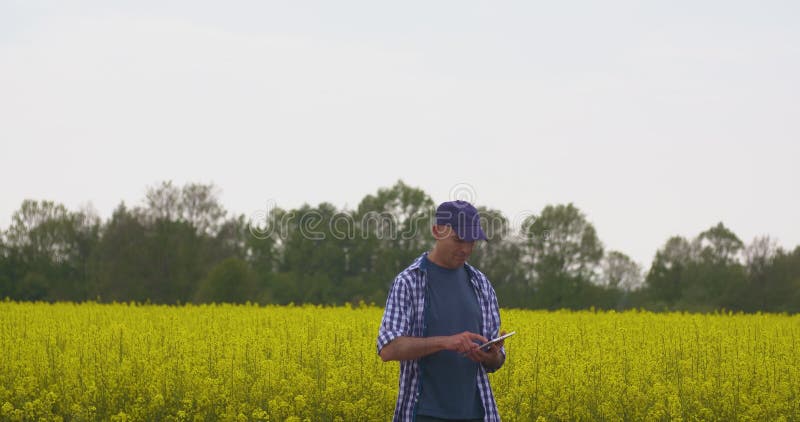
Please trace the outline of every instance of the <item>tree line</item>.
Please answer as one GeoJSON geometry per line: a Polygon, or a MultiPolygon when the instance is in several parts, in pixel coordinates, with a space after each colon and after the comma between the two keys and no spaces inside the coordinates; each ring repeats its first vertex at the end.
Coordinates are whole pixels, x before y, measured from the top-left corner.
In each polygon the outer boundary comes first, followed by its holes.
{"type": "MultiPolygon", "coordinates": [[[[23,301],[129,301],[174,304],[179,303],[230,302],[338,304],[364,302],[382,305],[394,276],[433,244],[430,229],[436,205],[425,192],[400,182],[364,197],[355,210],[341,210],[328,203],[288,210],[275,207],[249,216],[229,214],[219,201],[214,185],[190,183],[179,187],[168,181],[148,188],[141,205],[129,207],[122,202],[105,222],[89,209],[72,210],[51,201],[25,200],[13,215],[11,225],[0,233],[0,297],[23,301]]],[[[632,309],[707,311],[716,310],[790,312],[800,311],[800,246],[788,252],[766,235],[746,244],[720,222],[692,238],[672,237],[657,251],[649,270],[644,270],[621,251],[606,250],[586,215],[572,204],[548,205],[537,214],[526,217],[517,228],[498,210],[479,206],[489,242],[478,242],[470,261],[490,277],[502,307],[545,309],[632,309]]]]}

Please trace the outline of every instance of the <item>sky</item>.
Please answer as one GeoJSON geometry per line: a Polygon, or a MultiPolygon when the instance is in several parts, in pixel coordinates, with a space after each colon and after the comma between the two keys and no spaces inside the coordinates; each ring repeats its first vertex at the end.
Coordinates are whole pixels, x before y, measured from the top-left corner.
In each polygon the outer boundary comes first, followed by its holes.
{"type": "Polygon", "coordinates": [[[606,249],[623,251],[647,269],[656,251],[674,234],[691,238],[721,221],[746,243],[767,234],[788,250],[800,244],[800,165],[800,3],[795,1],[545,2],[513,1],[362,2],[34,1],[1,0],[0,17],[0,228],[6,229],[23,199],[52,200],[74,209],[90,206],[105,220],[120,202],[139,206],[147,188],[163,181],[216,184],[228,212],[250,215],[274,203],[283,208],[326,202],[353,210],[363,197],[400,180],[429,194],[435,202],[459,198],[502,211],[513,222],[538,213],[547,205],[574,203],[594,226],[606,249]]]}

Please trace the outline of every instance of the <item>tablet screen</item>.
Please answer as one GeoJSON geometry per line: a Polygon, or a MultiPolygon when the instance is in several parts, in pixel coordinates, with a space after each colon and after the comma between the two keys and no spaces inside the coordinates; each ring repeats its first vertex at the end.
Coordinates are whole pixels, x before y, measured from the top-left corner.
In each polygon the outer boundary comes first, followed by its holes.
{"type": "Polygon", "coordinates": [[[488,346],[495,343],[505,339],[517,333],[513,331],[511,332],[506,334],[502,336],[498,337],[483,344],[478,348],[483,349],[488,346]]]}

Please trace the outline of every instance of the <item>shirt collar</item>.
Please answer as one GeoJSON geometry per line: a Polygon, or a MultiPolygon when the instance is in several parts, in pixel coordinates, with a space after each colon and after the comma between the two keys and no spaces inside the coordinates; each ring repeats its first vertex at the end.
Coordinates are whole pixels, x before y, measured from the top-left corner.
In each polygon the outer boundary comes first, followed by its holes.
{"type": "MultiPolygon", "coordinates": [[[[426,251],[419,256],[408,268],[413,270],[416,269],[423,272],[427,272],[428,269],[426,264],[428,253],[430,252],[426,251]]],[[[475,268],[465,262],[464,266],[468,273],[471,279],[476,277],[475,268]]]]}

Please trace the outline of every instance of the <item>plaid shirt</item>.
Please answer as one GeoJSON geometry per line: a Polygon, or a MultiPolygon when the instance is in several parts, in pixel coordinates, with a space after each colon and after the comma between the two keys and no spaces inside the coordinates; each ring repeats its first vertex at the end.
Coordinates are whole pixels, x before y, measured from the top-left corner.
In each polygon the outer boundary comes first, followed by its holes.
{"type": "MultiPolygon", "coordinates": [[[[391,287],[387,301],[377,340],[378,354],[384,346],[399,336],[424,337],[426,332],[424,308],[427,277],[426,272],[420,265],[427,252],[419,257],[396,277],[391,287]]],[[[421,389],[421,377],[420,360],[400,361],[399,392],[394,414],[394,421],[414,421],[416,414],[416,407],[421,389]]],[[[472,287],[475,291],[482,314],[480,334],[489,339],[497,337],[500,325],[499,309],[495,292],[486,276],[474,267],[465,264],[472,287]]],[[[488,370],[481,365],[477,375],[477,385],[485,412],[484,420],[492,422],[500,420],[496,405],[487,374],[494,370],[488,370]]],[[[501,352],[505,359],[505,350],[501,347],[501,352]]]]}

